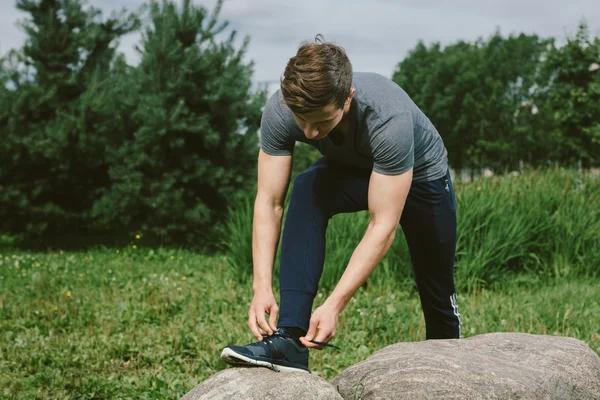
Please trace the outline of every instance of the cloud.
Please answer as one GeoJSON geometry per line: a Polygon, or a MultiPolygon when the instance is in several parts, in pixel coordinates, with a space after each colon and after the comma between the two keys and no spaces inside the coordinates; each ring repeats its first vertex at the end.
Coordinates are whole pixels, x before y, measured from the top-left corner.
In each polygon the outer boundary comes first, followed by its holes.
{"type": "Polygon", "coordinates": [[[13,48],[17,48],[21,46],[26,36],[25,35],[21,28],[17,27],[17,20],[22,19],[25,15],[17,10],[14,5],[7,2],[0,2],[0,56],[4,55],[13,48]]]}
{"type": "MultiPolygon", "coordinates": [[[[302,41],[313,40],[317,33],[323,33],[325,38],[344,47],[349,55],[355,70],[378,72],[390,77],[398,62],[421,40],[428,44],[435,42],[450,44],[460,39],[471,41],[492,35],[498,28],[503,35],[522,32],[547,37],[565,38],[565,34],[573,34],[582,18],[586,18],[592,34],[600,36],[600,3],[596,0],[529,0],[456,0],[448,3],[438,0],[353,0],[337,1],[307,0],[225,0],[219,19],[230,21],[230,27],[222,37],[228,36],[232,28],[238,31],[237,46],[241,45],[244,35],[251,37],[246,59],[255,61],[255,81],[277,82],[287,62],[302,41]]],[[[14,26],[15,19],[24,17],[12,5],[4,3],[0,8],[0,54],[4,54],[9,48],[20,46],[26,36],[14,26]]],[[[94,6],[101,8],[105,13],[125,7],[130,10],[137,10],[144,2],[140,0],[94,0],[94,6]]],[[[123,37],[118,50],[125,53],[129,62],[135,64],[140,59],[132,47],[141,39],[138,33],[123,37]]],[[[197,0],[193,3],[213,11],[217,0],[197,0]]]]}
{"type": "MultiPolygon", "coordinates": [[[[220,18],[231,20],[239,31],[250,36],[249,57],[256,61],[256,80],[278,79],[287,61],[293,54],[302,40],[312,40],[317,33],[323,33],[327,39],[342,45],[347,51],[356,70],[373,71],[390,76],[398,62],[421,40],[427,43],[438,42],[449,44],[461,39],[471,41],[492,35],[498,28],[503,35],[522,32],[561,38],[576,31],[578,23],[585,16],[593,34],[600,34],[600,6],[596,0],[563,2],[564,0],[536,1],[508,0],[500,2],[495,0],[456,0],[452,2],[444,2],[437,0],[374,0],[367,2],[360,0],[347,0],[343,2],[324,2],[320,0],[304,0],[300,2],[263,0],[226,0],[220,18]]],[[[210,8],[215,4],[214,0],[199,2],[210,8]]]]}

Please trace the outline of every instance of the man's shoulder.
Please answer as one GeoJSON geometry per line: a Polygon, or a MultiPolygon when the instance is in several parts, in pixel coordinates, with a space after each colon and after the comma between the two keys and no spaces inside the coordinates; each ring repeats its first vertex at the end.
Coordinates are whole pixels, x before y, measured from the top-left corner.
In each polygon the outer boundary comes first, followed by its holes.
{"type": "Polygon", "coordinates": [[[391,79],[379,73],[373,72],[362,72],[358,71],[353,73],[353,87],[359,87],[364,90],[368,90],[369,88],[376,89],[383,87],[384,88],[390,88],[396,90],[401,89],[399,85],[391,79]]]}
{"type": "Polygon", "coordinates": [[[413,102],[404,90],[392,80],[380,74],[372,72],[355,72],[353,76],[353,85],[356,90],[355,96],[360,112],[372,114],[373,113],[379,118],[385,120],[408,113],[412,113],[413,109],[413,102]]]}
{"type": "Polygon", "coordinates": [[[263,118],[269,121],[288,124],[293,122],[293,116],[290,109],[283,103],[283,97],[279,88],[277,91],[270,96],[265,105],[263,109],[263,118]]]}
{"type": "Polygon", "coordinates": [[[262,113],[260,132],[262,137],[271,136],[276,136],[285,141],[293,142],[299,135],[302,132],[295,122],[292,112],[283,102],[283,97],[279,88],[267,101],[262,113]]]}
{"type": "Polygon", "coordinates": [[[271,112],[276,111],[278,114],[284,106],[282,103],[283,98],[281,93],[281,89],[277,89],[267,100],[263,112],[271,112]]]}

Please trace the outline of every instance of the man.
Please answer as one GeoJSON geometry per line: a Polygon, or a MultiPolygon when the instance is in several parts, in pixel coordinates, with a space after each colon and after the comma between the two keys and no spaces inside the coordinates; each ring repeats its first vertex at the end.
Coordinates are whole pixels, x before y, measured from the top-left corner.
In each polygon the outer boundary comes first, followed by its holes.
{"type": "Polygon", "coordinates": [[[258,188],[254,211],[253,231],[254,295],[249,311],[248,325],[258,342],[243,346],[227,346],[220,356],[226,363],[265,366],[278,371],[308,371],[308,348],[323,349],[335,335],[339,315],[358,288],[362,285],[391,246],[399,222],[406,237],[425,319],[427,339],[460,338],[460,323],[453,277],[456,236],[455,200],[447,162],[447,151],[435,127],[402,89],[392,81],[375,73],[353,73],[350,61],[342,47],[323,41],[319,34],[315,43],[304,43],[288,63],[281,82],[281,88],[268,100],[261,122],[261,147],[258,159],[258,188]],[[370,222],[342,277],[326,301],[310,315],[324,263],[325,235],[328,221],[334,214],[355,212],[369,209],[370,222]],[[272,273],[291,170],[293,148],[296,141],[308,142],[324,155],[295,179],[282,239],[280,270],[281,313],[277,324],[278,307],[272,291],[272,273]],[[268,324],[264,314],[269,314],[268,324]]]}

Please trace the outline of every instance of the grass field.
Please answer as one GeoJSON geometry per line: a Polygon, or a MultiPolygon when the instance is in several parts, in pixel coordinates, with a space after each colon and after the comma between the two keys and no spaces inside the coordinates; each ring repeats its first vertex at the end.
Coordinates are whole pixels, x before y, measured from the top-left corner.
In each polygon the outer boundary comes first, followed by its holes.
{"type": "MultiPolygon", "coordinates": [[[[229,343],[245,344],[254,340],[245,324],[251,293],[251,285],[240,286],[224,257],[206,257],[182,250],[148,249],[137,246],[119,250],[107,249],[76,253],[29,253],[2,247],[0,263],[0,394],[7,399],[176,399],[216,372],[227,367],[218,357],[222,348],[229,343]]],[[[571,336],[581,339],[600,354],[600,293],[597,281],[575,278],[557,278],[544,283],[532,276],[520,275],[513,282],[493,291],[484,289],[457,295],[465,337],[483,333],[509,331],[571,336]]],[[[387,345],[401,341],[424,340],[424,324],[417,295],[409,285],[399,286],[390,281],[360,290],[342,314],[337,335],[334,342],[343,349],[311,352],[311,370],[326,379],[331,379],[344,369],[387,345]]],[[[315,306],[327,297],[322,291],[317,297],[315,306]]]]}
{"type": "MultiPolygon", "coordinates": [[[[223,228],[224,246],[220,255],[209,256],[190,251],[144,246],[144,233],[132,239],[129,247],[117,249],[101,247],[79,252],[56,251],[32,252],[16,248],[10,241],[0,241],[0,399],[177,399],[219,370],[229,367],[218,359],[222,348],[229,344],[245,344],[255,341],[246,324],[251,295],[251,200],[234,208],[223,228]]],[[[576,337],[600,354],[600,178],[567,170],[547,170],[456,184],[458,228],[456,279],[463,338],[489,332],[519,332],[576,337]]],[[[397,342],[425,340],[425,328],[419,301],[412,279],[408,252],[401,230],[391,249],[342,314],[334,342],[343,349],[311,352],[311,371],[328,380],[383,347],[397,342]]],[[[368,223],[368,214],[364,213],[335,216],[327,232],[327,258],[315,307],[325,300],[339,278],[368,223]]],[[[274,288],[278,299],[278,261],[274,270],[274,288]]]]}

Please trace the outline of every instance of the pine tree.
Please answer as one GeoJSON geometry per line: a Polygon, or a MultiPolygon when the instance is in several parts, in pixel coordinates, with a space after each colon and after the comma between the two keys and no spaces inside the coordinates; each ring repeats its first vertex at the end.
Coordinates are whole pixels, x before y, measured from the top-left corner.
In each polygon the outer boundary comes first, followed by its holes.
{"type": "Polygon", "coordinates": [[[19,0],[16,7],[29,15],[21,25],[28,37],[21,50],[13,50],[3,62],[6,66],[4,83],[10,93],[3,93],[4,98],[11,97],[10,105],[0,111],[0,132],[3,143],[0,155],[3,161],[0,167],[0,218],[3,230],[28,237],[47,235],[53,236],[84,231],[98,186],[107,181],[107,166],[103,156],[104,140],[95,135],[91,128],[95,122],[94,108],[104,101],[98,88],[110,78],[110,67],[114,59],[116,41],[119,37],[136,29],[139,23],[134,15],[122,12],[102,21],[100,11],[93,7],[86,7],[81,0],[19,0]]]}
{"type": "Polygon", "coordinates": [[[136,103],[126,118],[126,124],[132,126],[133,137],[118,147],[112,147],[110,173],[111,186],[105,190],[94,208],[94,215],[106,226],[120,226],[125,230],[159,237],[162,244],[186,244],[200,246],[214,240],[214,229],[224,218],[228,205],[254,187],[257,151],[257,131],[265,92],[250,93],[253,64],[242,61],[249,42],[247,36],[238,51],[234,47],[236,32],[232,31],[226,40],[218,41],[216,36],[225,32],[228,23],[217,21],[222,2],[218,3],[211,16],[204,8],[195,6],[188,0],[177,6],[169,1],[149,3],[150,24],[145,30],[140,47],[141,62],[133,75],[124,75],[130,92],[135,92],[136,103]]]}

